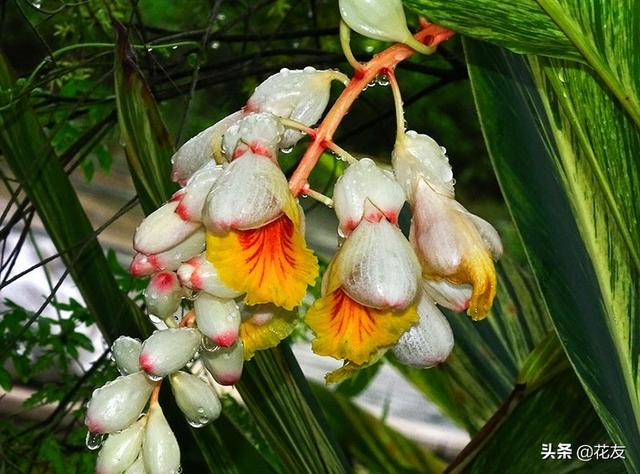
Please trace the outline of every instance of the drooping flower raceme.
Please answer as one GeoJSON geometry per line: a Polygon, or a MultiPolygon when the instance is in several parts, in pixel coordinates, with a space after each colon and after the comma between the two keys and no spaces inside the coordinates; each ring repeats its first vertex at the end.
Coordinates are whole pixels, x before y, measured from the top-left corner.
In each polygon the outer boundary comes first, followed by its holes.
{"type": "Polygon", "coordinates": [[[501,241],[496,231],[489,223],[470,213],[455,200],[453,175],[447,158],[442,148],[428,136],[410,131],[398,137],[392,156],[394,171],[407,196],[413,212],[410,237],[421,263],[423,276],[427,282],[427,291],[438,303],[455,310],[467,309],[468,314],[475,319],[481,319],[486,316],[492,304],[496,290],[496,279],[493,259],[499,258],[502,253],[501,241]]]}

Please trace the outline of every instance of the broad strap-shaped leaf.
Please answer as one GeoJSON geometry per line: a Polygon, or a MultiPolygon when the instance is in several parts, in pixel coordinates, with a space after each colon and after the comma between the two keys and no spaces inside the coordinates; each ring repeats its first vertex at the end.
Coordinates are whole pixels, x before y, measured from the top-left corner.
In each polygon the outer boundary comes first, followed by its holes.
{"type": "Polygon", "coordinates": [[[456,344],[452,354],[445,364],[429,370],[412,369],[396,363],[396,367],[447,415],[471,433],[478,432],[513,390],[517,376],[529,354],[552,331],[549,320],[531,276],[506,257],[498,265],[498,292],[491,314],[483,321],[475,322],[463,314],[446,313],[452,327],[456,344]]]}
{"type": "Polygon", "coordinates": [[[117,43],[114,71],[114,81],[120,131],[132,177],[143,209],[148,214],[165,202],[178,187],[170,181],[171,165],[170,160],[174,150],[169,134],[163,122],[155,100],[135,61],[135,54],[129,44],[126,33],[121,25],[116,23],[117,43]]]}
{"type": "Polygon", "coordinates": [[[640,154],[640,135],[632,120],[591,69],[562,61],[520,57],[494,46],[468,41],[466,50],[472,84],[484,135],[498,179],[560,339],[575,370],[596,410],[614,442],[627,446],[627,467],[634,473],[640,469],[640,408],[638,380],[638,328],[640,283],[637,250],[639,234],[638,193],[640,182],[637,159],[640,154]]]}

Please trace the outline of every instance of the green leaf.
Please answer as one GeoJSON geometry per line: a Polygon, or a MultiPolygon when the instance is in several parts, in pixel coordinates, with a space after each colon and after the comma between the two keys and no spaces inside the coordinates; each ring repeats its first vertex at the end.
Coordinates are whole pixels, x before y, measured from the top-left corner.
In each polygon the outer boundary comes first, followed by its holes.
{"type": "MultiPolygon", "coordinates": [[[[635,198],[640,182],[637,158],[640,154],[640,133],[630,118],[591,69],[564,61],[519,57],[497,47],[468,41],[466,47],[472,84],[486,143],[505,198],[522,239],[535,276],[563,346],[587,394],[614,442],[627,446],[627,468],[634,473],[640,469],[640,406],[638,381],[640,296],[640,268],[637,255],[637,244],[640,236],[639,201],[635,198]]],[[[636,58],[625,55],[618,58],[620,69],[633,70],[636,58]]],[[[621,25],[617,26],[618,35],[625,33],[621,25]]]]}
{"type": "Polygon", "coordinates": [[[141,204],[147,215],[166,201],[178,186],[170,181],[171,169],[170,159],[174,151],[172,141],[159,113],[157,105],[145,80],[137,66],[133,49],[129,46],[127,36],[123,26],[116,22],[117,42],[114,71],[114,80],[121,139],[124,144],[128,163],[141,204]]]}
{"type": "Polygon", "coordinates": [[[11,377],[11,376],[8,371],[1,366],[0,367],[0,386],[5,392],[9,392],[12,388],[13,387],[13,383],[11,377]]]}
{"type": "Polygon", "coordinates": [[[370,382],[374,379],[382,365],[382,364],[379,360],[378,362],[359,370],[355,375],[342,382],[336,387],[336,391],[341,394],[350,397],[356,396],[366,389],[370,382]]]}

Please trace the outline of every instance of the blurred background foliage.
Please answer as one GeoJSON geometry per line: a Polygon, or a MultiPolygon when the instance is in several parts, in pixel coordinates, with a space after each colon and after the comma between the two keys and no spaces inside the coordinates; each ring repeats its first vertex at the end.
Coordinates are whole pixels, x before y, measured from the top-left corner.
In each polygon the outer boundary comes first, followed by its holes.
{"type": "MultiPolygon", "coordinates": [[[[4,472],[92,472],[95,454],[84,447],[83,407],[93,388],[112,378],[115,372],[105,345],[98,347],[76,329],[97,323],[107,341],[119,333],[146,330],[133,322],[143,307],[142,291],[146,281],[131,279],[122,265],[122,256],[111,250],[91,262],[110,277],[92,279],[77,270],[72,250],[98,236],[104,247],[129,241],[130,234],[107,240],[103,235],[133,209],[133,222],[141,218],[138,203],[147,211],[169,189],[161,179],[141,191],[152,172],[126,169],[132,146],[144,159],[163,156],[201,130],[243,106],[256,85],[280,68],[329,67],[351,72],[338,45],[338,2],[326,0],[199,1],[133,0],[62,2],[55,0],[11,0],[0,4],[0,49],[18,79],[13,85],[7,67],[0,88],[0,111],[6,131],[32,110],[38,120],[22,130],[23,144],[33,140],[48,142],[50,155],[42,156],[16,147],[16,134],[7,133],[1,141],[4,210],[0,220],[1,255],[0,284],[4,300],[0,322],[0,386],[8,392],[15,383],[36,388],[24,408],[54,403],[55,408],[34,423],[17,416],[0,420],[0,465],[4,472]],[[65,234],[54,240],[86,302],[60,301],[56,294],[59,282],[47,274],[50,293],[37,312],[11,301],[11,284],[31,274],[12,270],[25,241],[39,248],[31,225],[48,196],[66,197],[89,190],[96,195],[103,219],[75,240],[65,234]],[[144,139],[127,140],[123,130],[136,134],[136,119],[118,118],[129,101],[143,100],[116,85],[122,58],[116,55],[115,23],[122,25],[124,36],[135,52],[135,64],[153,97],[143,108],[152,116],[159,110],[155,141],[145,147],[144,139]],[[44,179],[40,191],[17,172],[19,161],[58,160],[59,181],[44,179]],[[117,293],[128,296],[118,298],[113,323],[101,315],[112,310],[98,300],[117,293]],[[80,348],[93,354],[95,361],[89,368],[78,362],[80,348]],[[118,210],[105,204],[116,193],[124,203],[118,210]],[[56,366],[55,377],[41,376],[56,366]]],[[[448,314],[458,343],[448,363],[428,371],[399,367],[392,358],[368,368],[335,389],[306,384],[288,347],[256,357],[239,389],[245,403],[225,394],[225,416],[197,434],[185,426],[177,427],[186,472],[254,472],[308,472],[318,465],[328,472],[441,472],[452,459],[451,453],[435,452],[390,428],[384,421],[354,406],[353,399],[366,388],[384,363],[398,367],[404,377],[458,426],[475,437],[450,468],[481,472],[494,460],[503,472],[522,472],[540,457],[540,443],[609,439],[554,336],[547,309],[501,195],[481,134],[460,37],[453,37],[432,57],[415,56],[400,65],[397,74],[403,93],[408,127],[428,134],[446,147],[456,176],[457,200],[498,227],[507,252],[499,268],[499,295],[491,318],[475,324],[462,315],[448,314]],[[500,451],[517,436],[519,440],[517,462],[500,451]],[[299,421],[288,415],[286,406],[296,406],[306,417],[299,421]],[[301,437],[289,443],[281,433],[294,429],[301,437]]],[[[395,128],[392,97],[388,88],[372,83],[352,109],[334,139],[351,153],[389,163],[395,128]]],[[[326,210],[307,200],[302,202],[310,219],[309,239],[325,262],[335,246],[335,223],[326,210]]],[[[344,165],[326,154],[310,179],[313,187],[328,193],[344,165]]],[[[353,50],[363,61],[386,45],[354,35],[353,50]]],[[[571,470],[620,472],[620,463],[572,464],[571,470]]],[[[280,157],[284,169],[290,172],[304,149],[304,140],[295,150],[280,157]]],[[[75,220],[49,222],[39,215],[53,239],[52,227],[81,227],[75,220]]],[[[567,465],[552,461],[545,465],[546,472],[566,472],[567,465]]],[[[302,328],[291,339],[305,340],[302,328]]],[[[417,16],[409,15],[411,26],[417,28],[417,16]]]]}

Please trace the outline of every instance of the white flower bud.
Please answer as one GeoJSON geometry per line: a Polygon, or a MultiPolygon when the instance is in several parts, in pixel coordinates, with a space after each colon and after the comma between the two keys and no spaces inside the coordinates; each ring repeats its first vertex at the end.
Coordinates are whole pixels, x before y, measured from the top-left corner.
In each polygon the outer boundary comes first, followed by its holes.
{"type": "Polygon", "coordinates": [[[189,424],[194,427],[200,427],[219,417],[221,410],[221,404],[213,388],[209,383],[194,375],[180,371],[170,375],[170,381],[173,394],[177,404],[185,416],[189,424]]]}
{"type": "Polygon", "coordinates": [[[455,285],[443,279],[435,281],[431,280],[423,280],[423,289],[430,298],[438,304],[453,311],[462,312],[468,308],[470,299],[472,294],[472,286],[469,284],[455,285]]]}
{"type": "Polygon", "coordinates": [[[255,154],[267,157],[276,160],[278,147],[280,143],[285,130],[276,116],[270,113],[260,112],[250,114],[228,129],[224,136],[223,143],[223,149],[229,162],[248,151],[250,151],[255,154]]]}
{"type": "Polygon", "coordinates": [[[147,474],[144,465],[144,460],[142,454],[140,454],[136,460],[124,473],[125,474],[147,474]]]}
{"type": "Polygon", "coordinates": [[[213,264],[207,260],[204,254],[189,260],[181,265],[177,271],[178,278],[183,286],[198,291],[203,291],[213,296],[221,298],[234,298],[240,296],[242,293],[228,287],[221,281],[217,270],[213,264]]]}
{"type": "Polygon", "coordinates": [[[170,201],[162,206],[145,218],[136,230],[134,237],[134,249],[138,252],[148,255],[157,254],[164,252],[174,247],[182,242],[200,228],[200,224],[183,220],[175,211],[179,204],[177,201],[170,201]]]}
{"type": "Polygon", "coordinates": [[[176,197],[180,201],[175,211],[181,218],[187,221],[197,222],[201,222],[202,218],[202,212],[206,198],[213,185],[217,179],[222,173],[223,169],[221,165],[216,165],[215,161],[210,161],[194,173],[185,186],[176,197]]]}
{"type": "Polygon", "coordinates": [[[130,273],[134,276],[142,276],[163,270],[174,271],[185,261],[201,253],[205,247],[205,230],[201,225],[198,230],[176,246],[169,249],[162,253],[149,255],[136,254],[130,268],[130,273]]]}
{"type": "Polygon", "coordinates": [[[339,6],[342,19],[350,28],[366,37],[383,41],[389,41],[405,43],[418,51],[429,54],[433,50],[415,39],[408,28],[401,0],[339,0],[339,6]]]}
{"type": "Polygon", "coordinates": [[[198,329],[218,345],[225,347],[232,346],[238,338],[241,320],[240,312],[236,303],[232,300],[225,300],[217,298],[206,293],[200,293],[194,303],[194,307],[198,329]]]}
{"type": "Polygon", "coordinates": [[[150,474],[176,474],[180,472],[180,449],[177,440],[166,419],[159,404],[157,403],[151,406],[147,415],[148,419],[143,444],[143,458],[146,471],[150,474]]]}
{"type": "Polygon", "coordinates": [[[94,391],[87,407],[85,423],[90,431],[96,433],[109,433],[121,430],[135,422],[149,399],[154,385],[141,371],[128,375],[119,377],[94,391]]]}
{"type": "Polygon", "coordinates": [[[405,200],[405,196],[403,190],[395,180],[393,174],[377,167],[374,161],[368,158],[362,158],[356,163],[349,166],[345,172],[336,182],[333,196],[336,214],[339,220],[342,235],[347,236],[360,222],[364,218],[370,220],[379,220],[380,213],[391,222],[395,224],[405,200]],[[370,207],[370,213],[376,215],[365,215],[365,204],[367,200],[374,205],[370,207]]]}
{"type": "MultiPolygon", "coordinates": [[[[293,70],[283,69],[278,73],[271,76],[258,86],[248,101],[245,110],[249,112],[269,112],[278,116],[291,119],[302,123],[308,126],[315,124],[321,117],[328,103],[330,96],[330,87],[333,80],[347,81],[346,77],[337,71],[329,70],[319,71],[310,66],[301,70],[293,70]]],[[[284,149],[292,147],[303,136],[299,131],[287,130],[280,146],[284,149]]]]}
{"type": "Polygon", "coordinates": [[[163,377],[169,374],[177,371],[186,365],[194,356],[201,342],[201,335],[198,330],[191,328],[172,328],[155,332],[143,343],[139,361],[140,367],[148,374],[154,377],[163,377]]]}
{"type": "Polygon", "coordinates": [[[213,148],[216,142],[221,143],[223,133],[232,125],[243,117],[244,113],[239,111],[232,114],[203,131],[183,144],[176,152],[171,159],[173,167],[172,176],[172,180],[184,185],[194,173],[209,161],[213,159],[213,148]]]}
{"type": "Polygon", "coordinates": [[[449,324],[445,317],[427,295],[422,293],[417,308],[419,319],[418,323],[403,334],[393,349],[394,354],[400,362],[406,365],[419,368],[429,368],[444,362],[452,351],[454,343],[453,334],[449,324]]]}
{"type": "Polygon", "coordinates": [[[120,474],[132,465],[138,457],[141,449],[146,419],[142,418],[140,420],[123,431],[109,435],[106,441],[98,454],[96,466],[96,474],[120,474]]]}
{"type": "Polygon", "coordinates": [[[424,134],[419,134],[414,131],[408,131],[396,141],[392,154],[392,161],[395,174],[398,181],[404,190],[409,200],[413,206],[417,183],[421,179],[426,180],[429,185],[440,193],[452,197],[454,193],[454,184],[453,173],[444,149],[432,138],[424,134]]]}
{"type": "Polygon", "coordinates": [[[183,291],[181,286],[175,273],[166,271],[155,274],[151,279],[145,291],[145,301],[148,313],[156,316],[163,320],[174,314],[179,307],[183,291]]]}
{"type": "Polygon", "coordinates": [[[202,351],[201,355],[202,361],[213,377],[215,381],[222,385],[234,385],[241,377],[244,360],[243,353],[244,348],[241,339],[238,339],[234,346],[227,348],[219,347],[213,351],[202,351]]]}
{"type": "Polygon", "coordinates": [[[126,336],[121,336],[115,340],[111,347],[112,354],[118,368],[122,375],[128,375],[140,371],[138,361],[142,345],[140,341],[137,339],[126,336]]]}

